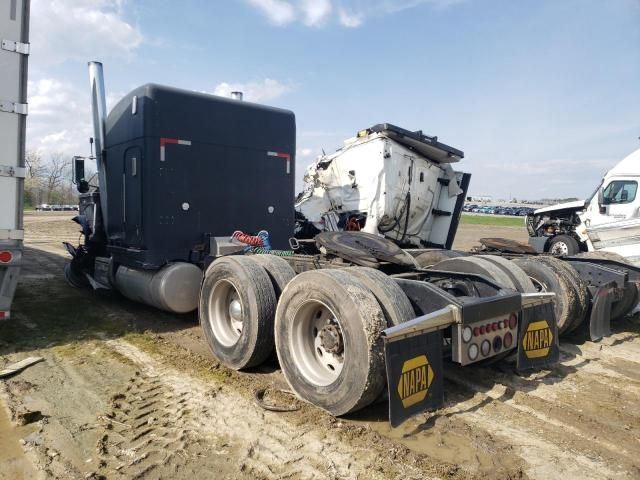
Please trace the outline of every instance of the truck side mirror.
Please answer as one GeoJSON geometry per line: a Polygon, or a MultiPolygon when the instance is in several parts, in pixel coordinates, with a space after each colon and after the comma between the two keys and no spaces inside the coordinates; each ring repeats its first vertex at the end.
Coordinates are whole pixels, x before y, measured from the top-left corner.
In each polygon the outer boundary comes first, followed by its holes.
{"type": "Polygon", "coordinates": [[[606,213],[606,208],[604,205],[604,199],[603,190],[601,187],[598,191],[598,199],[599,211],[602,215],[606,213]]]}
{"type": "Polygon", "coordinates": [[[89,189],[88,183],[85,179],[85,172],[84,157],[73,157],[73,183],[76,183],[77,189],[80,193],[86,193],[89,189]]]}

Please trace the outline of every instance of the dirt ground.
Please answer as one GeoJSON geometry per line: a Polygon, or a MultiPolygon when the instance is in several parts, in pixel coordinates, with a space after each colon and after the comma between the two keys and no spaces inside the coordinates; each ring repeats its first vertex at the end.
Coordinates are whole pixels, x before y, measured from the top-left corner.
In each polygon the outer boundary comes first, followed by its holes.
{"type": "MultiPolygon", "coordinates": [[[[26,216],[26,258],[11,320],[0,324],[0,367],[29,356],[40,355],[45,360],[0,383],[0,479],[39,478],[71,479],[206,478],[375,479],[379,478],[426,479],[632,479],[640,476],[640,315],[614,324],[614,336],[595,344],[580,334],[561,343],[561,363],[548,370],[520,376],[509,361],[492,367],[465,367],[446,364],[445,408],[420,415],[394,430],[388,425],[385,404],[376,404],[348,417],[335,419],[280,392],[287,387],[275,361],[248,373],[231,372],[220,365],[210,356],[194,314],[174,316],[124,299],[70,288],[61,275],[66,256],[61,241],[77,242],[78,229],[63,212],[44,212],[26,216]],[[279,413],[261,409],[254,400],[256,390],[265,388],[265,401],[300,407],[298,411],[279,413]]],[[[454,247],[467,250],[482,236],[502,236],[525,240],[524,229],[463,225],[454,247]]]]}

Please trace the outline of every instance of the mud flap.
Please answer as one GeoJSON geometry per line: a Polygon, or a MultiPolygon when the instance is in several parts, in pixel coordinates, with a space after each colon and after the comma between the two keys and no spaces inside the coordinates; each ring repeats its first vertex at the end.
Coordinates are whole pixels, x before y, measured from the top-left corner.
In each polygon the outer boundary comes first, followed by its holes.
{"type": "Polygon", "coordinates": [[[442,332],[438,330],[400,338],[390,339],[384,338],[389,407],[389,421],[393,427],[397,427],[411,417],[430,409],[440,408],[444,401],[443,381],[442,332]]]}
{"type": "Polygon", "coordinates": [[[597,287],[593,293],[590,315],[589,330],[591,341],[597,341],[607,336],[611,335],[610,325],[613,290],[616,285],[612,282],[601,286],[597,287]]]}
{"type": "Polygon", "coordinates": [[[519,318],[517,369],[541,368],[559,361],[559,338],[553,304],[549,302],[523,308],[519,318]]]}

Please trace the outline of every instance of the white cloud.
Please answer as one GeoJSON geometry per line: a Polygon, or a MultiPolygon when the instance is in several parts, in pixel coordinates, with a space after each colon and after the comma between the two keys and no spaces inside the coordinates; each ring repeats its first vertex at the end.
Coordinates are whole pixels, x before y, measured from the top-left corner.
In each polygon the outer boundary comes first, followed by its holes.
{"type": "Polygon", "coordinates": [[[295,14],[294,7],[289,2],[282,0],[247,0],[250,4],[262,12],[273,24],[281,26],[291,23],[295,18],[295,14]]]}
{"type": "Polygon", "coordinates": [[[331,13],[333,8],[332,4],[330,0],[302,0],[300,7],[303,15],[303,23],[308,26],[320,26],[325,22],[331,13]]]}
{"type": "Polygon", "coordinates": [[[297,151],[297,156],[300,158],[305,158],[309,157],[314,154],[312,153],[314,152],[313,149],[309,148],[302,148],[297,151]]]}
{"type": "Polygon", "coordinates": [[[35,81],[30,81],[28,87],[29,116],[27,124],[27,148],[31,150],[37,150],[45,157],[51,153],[58,152],[70,156],[77,154],[87,154],[89,149],[88,138],[93,135],[90,118],[90,110],[87,92],[78,93],[77,86],[51,78],[45,78],[35,81]]]}
{"type": "Polygon", "coordinates": [[[287,93],[293,89],[290,85],[281,83],[277,80],[267,78],[261,81],[255,81],[244,83],[230,83],[224,82],[217,85],[212,94],[221,96],[230,97],[231,92],[236,91],[243,92],[243,98],[248,101],[257,102],[266,102],[271,101],[287,93]]]}
{"type": "Polygon", "coordinates": [[[349,28],[355,28],[361,26],[367,18],[372,17],[390,15],[422,5],[430,5],[437,10],[442,10],[468,0],[369,0],[365,2],[358,0],[245,0],[250,4],[262,12],[274,24],[278,26],[285,26],[296,22],[300,22],[309,27],[317,27],[322,26],[333,20],[340,25],[349,28]],[[333,15],[334,11],[338,13],[333,15]]]}
{"type": "Polygon", "coordinates": [[[356,28],[360,26],[363,22],[363,14],[354,13],[350,13],[341,7],[338,11],[339,20],[341,25],[350,28],[356,28]]]}
{"type": "Polygon", "coordinates": [[[128,22],[123,15],[123,5],[125,0],[33,0],[31,10],[31,64],[37,67],[58,64],[68,60],[89,60],[93,58],[116,57],[128,56],[143,43],[143,36],[139,29],[128,22]]]}

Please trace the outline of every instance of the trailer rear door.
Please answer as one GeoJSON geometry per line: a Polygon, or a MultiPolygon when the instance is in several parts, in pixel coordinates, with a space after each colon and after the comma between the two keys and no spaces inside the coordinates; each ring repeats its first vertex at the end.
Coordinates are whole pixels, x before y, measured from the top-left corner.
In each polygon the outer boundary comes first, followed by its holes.
{"type": "Polygon", "coordinates": [[[0,5],[0,103],[0,199],[0,319],[8,317],[22,257],[23,223],[23,192],[25,172],[24,164],[25,150],[25,136],[27,109],[27,61],[29,50],[28,36],[29,0],[5,0],[0,5]]]}

